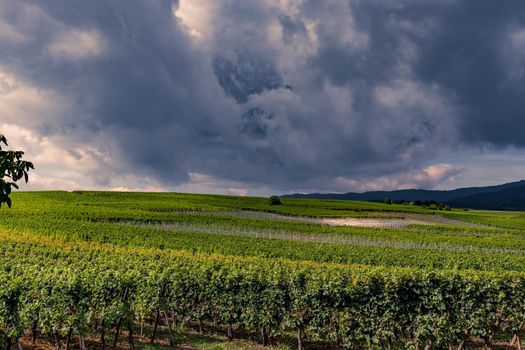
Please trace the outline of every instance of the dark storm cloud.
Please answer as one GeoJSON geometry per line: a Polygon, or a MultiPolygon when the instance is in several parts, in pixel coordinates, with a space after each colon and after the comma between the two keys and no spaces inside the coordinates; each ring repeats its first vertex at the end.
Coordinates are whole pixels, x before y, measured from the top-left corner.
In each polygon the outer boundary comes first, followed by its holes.
{"type": "Polygon", "coordinates": [[[221,133],[223,126],[228,125],[228,115],[233,113],[228,100],[221,103],[222,93],[201,71],[212,73],[205,60],[194,51],[187,36],[175,22],[172,13],[172,3],[168,1],[114,2],[98,1],[75,1],[65,4],[60,1],[39,1],[31,3],[6,2],[21,13],[26,12],[26,20],[37,18],[41,21],[40,27],[29,28],[32,46],[20,48],[21,56],[11,58],[7,67],[21,77],[40,87],[57,91],[73,103],[73,115],[42,116],[41,132],[54,133],[77,133],[91,135],[103,135],[104,142],[111,144],[116,160],[137,172],[150,174],[164,181],[176,183],[187,179],[189,170],[185,166],[185,159],[191,155],[193,149],[210,148],[221,133]],[[75,50],[74,46],[82,43],[66,43],[61,57],[50,53],[53,42],[73,31],[96,32],[101,47],[99,53],[68,57],[68,50],[75,50]]]}
{"type": "Polygon", "coordinates": [[[259,94],[266,90],[276,89],[282,86],[281,76],[272,65],[264,62],[258,61],[248,54],[241,52],[235,52],[234,59],[230,60],[226,58],[216,57],[213,63],[213,67],[219,83],[224,90],[227,96],[231,96],[239,103],[245,103],[250,95],[259,94]]]}
{"type": "Polygon", "coordinates": [[[523,130],[525,130],[525,83],[523,72],[525,65],[525,41],[523,37],[525,26],[525,3],[518,1],[508,1],[497,4],[489,1],[476,2],[466,1],[453,6],[445,12],[440,20],[441,27],[447,29],[437,32],[430,45],[421,42],[422,51],[421,58],[415,68],[421,80],[438,84],[452,91],[463,109],[460,124],[463,135],[468,142],[488,142],[500,146],[512,145],[524,146],[523,130]]]}
{"type": "Polygon", "coordinates": [[[525,20],[525,3],[518,1],[508,1],[501,3],[486,1],[398,1],[394,2],[372,1],[352,3],[356,27],[369,35],[369,47],[363,51],[349,51],[346,46],[334,45],[330,34],[323,34],[323,46],[311,62],[311,66],[322,70],[325,76],[337,84],[351,84],[355,80],[363,82],[364,106],[369,106],[370,96],[365,92],[369,88],[396,78],[398,66],[405,59],[400,49],[404,45],[411,45],[417,57],[410,62],[413,78],[422,84],[439,86],[450,103],[456,105],[461,111],[460,115],[455,116],[462,140],[468,142],[492,143],[501,146],[514,145],[525,146],[525,139],[521,136],[525,126],[523,97],[525,93],[524,68],[525,41],[523,35],[525,20]]]}
{"type": "MultiPolygon", "coordinates": [[[[191,20],[174,17],[177,1],[1,1],[0,67],[32,87],[55,94],[64,107],[47,114],[27,118],[19,121],[42,135],[62,135],[64,145],[95,144],[102,153],[111,155],[111,160],[102,161],[96,180],[102,184],[111,183],[111,177],[121,173],[154,177],[167,186],[188,182],[191,173],[283,190],[306,188],[345,190],[339,179],[373,179],[384,175],[411,174],[431,164],[433,158],[452,150],[485,145],[525,147],[525,125],[523,97],[525,93],[525,2],[516,0],[497,3],[490,1],[342,1],[288,1],[284,6],[272,1],[219,0],[207,3],[210,18],[201,20],[208,30],[192,35],[191,20]]],[[[458,174],[448,169],[435,178],[431,170],[424,179],[425,186],[444,179],[442,174],[458,174]]],[[[190,4],[198,8],[207,2],[196,0],[190,4]]]]}

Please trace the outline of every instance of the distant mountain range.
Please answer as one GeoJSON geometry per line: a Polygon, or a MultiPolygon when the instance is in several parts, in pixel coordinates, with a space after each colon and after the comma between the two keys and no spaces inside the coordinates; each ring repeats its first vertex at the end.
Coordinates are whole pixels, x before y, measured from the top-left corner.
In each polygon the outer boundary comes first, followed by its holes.
{"type": "Polygon", "coordinates": [[[461,188],[453,190],[434,190],[408,189],[389,191],[374,191],[359,193],[350,192],[341,194],[335,193],[288,194],[281,197],[296,198],[332,199],[368,201],[383,201],[385,197],[389,197],[395,202],[408,201],[435,202],[448,204],[454,207],[478,209],[511,210],[525,210],[525,180],[494,186],[461,188]]]}

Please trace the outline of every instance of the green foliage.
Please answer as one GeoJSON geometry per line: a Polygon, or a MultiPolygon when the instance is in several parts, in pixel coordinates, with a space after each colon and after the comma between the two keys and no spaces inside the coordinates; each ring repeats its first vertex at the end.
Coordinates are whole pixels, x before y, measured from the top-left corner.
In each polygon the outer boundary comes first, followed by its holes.
{"type": "Polygon", "coordinates": [[[206,325],[213,322],[252,334],[264,334],[267,341],[292,332],[321,343],[320,347],[359,348],[423,348],[428,345],[437,348],[459,348],[470,335],[480,339],[489,347],[493,339],[510,339],[521,331],[525,314],[525,241],[523,235],[524,213],[439,211],[393,204],[289,199],[269,210],[267,198],[166,194],[89,192],[57,192],[23,193],[13,193],[18,206],[0,215],[0,343],[12,342],[35,324],[43,336],[75,334],[115,329],[117,325],[153,319],[157,313],[173,321],[206,325]],[[320,217],[389,218],[406,212],[427,214],[438,219],[437,213],[467,222],[502,223],[515,229],[486,228],[457,224],[410,225],[402,228],[330,227],[311,218],[320,217]]]}
{"type": "MultiPolygon", "coordinates": [[[[18,206],[0,216],[0,227],[19,234],[26,233],[28,237],[41,237],[63,242],[84,242],[108,244],[121,247],[145,247],[154,249],[194,251],[198,253],[240,256],[255,256],[352,264],[401,266],[441,269],[467,269],[523,271],[525,264],[525,242],[520,231],[443,225],[412,225],[401,229],[391,228],[378,229],[362,227],[335,227],[314,223],[298,221],[294,218],[278,220],[243,214],[268,209],[266,198],[250,198],[177,194],[116,193],[91,192],[75,193],[57,192],[30,193],[13,193],[18,206]]],[[[326,216],[342,213],[354,217],[376,218],[391,214],[364,211],[355,207],[356,203],[320,201],[301,207],[303,201],[288,199],[280,206],[275,206],[276,210],[301,210],[307,217],[312,213],[322,213],[318,207],[326,205],[326,216]]]]}
{"type": "Polygon", "coordinates": [[[459,209],[457,210],[453,210],[448,213],[443,213],[444,216],[467,222],[475,222],[497,227],[518,229],[525,230],[525,212],[507,211],[469,210],[459,209]]]}
{"type": "Polygon", "coordinates": [[[274,195],[269,198],[269,204],[272,205],[280,205],[282,204],[281,199],[277,196],[274,195]]]}
{"type": "Polygon", "coordinates": [[[22,160],[24,152],[20,151],[11,151],[2,149],[2,143],[6,146],[8,145],[7,141],[4,135],[0,134],[0,207],[5,202],[10,208],[12,205],[12,201],[10,197],[13,188],[18,189],[17,181],[24,179],[26,183],[28,180],[28,173],[29,169],[34,169],[33,164],[30,162],[22,160]]]}
{"type": "Polygon", "coordinates": [[[384,203],[389,205],[393,203],[391,198],[389,197],[385,197],[383,203],[384,201],[384,203]]]}
{"type": "Polygon", "coordinates": [[[290,329],[300,328],[308,337],[345,348],[379,347],[383,344],[410,346],[432,344],[438,347],[458,347],[467,333],[485,340],[488,347],[495,334],[512,337],[520,329],[525,313],[522,303],[525,292],[525,275],[521,273],[440,272],[412,269],[368,268],[355,266],[325,265],[258,259],[248,260],[217,256],[213,257],[163,254],[139,250],[114,252],[110,250],[71,246],[72,249],[35,244],[2,244],[4,254],[0,258],[0,335],[14,340],[35,322],[43,335],[66,335],[70,329],[77,335],[104,324],[107,329],[115,328],[119,320],[138,321],[159,312],[171,319],[208,323],[231,324],[234,328],[252,332],[264,330],[268,338],[280,336],[290,329]]]}

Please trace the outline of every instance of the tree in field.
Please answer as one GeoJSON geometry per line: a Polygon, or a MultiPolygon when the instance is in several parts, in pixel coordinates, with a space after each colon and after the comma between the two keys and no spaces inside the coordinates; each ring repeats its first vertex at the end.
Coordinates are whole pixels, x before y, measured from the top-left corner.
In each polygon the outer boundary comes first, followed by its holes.
{"type": "Polygon", "coordinates": [[[13,188],[17,189],[20,187],[15,183],[23,178],[27,184],[28,178],[28,173],[29,169],[35,169],[32,163],[28,161],[22,160],[24,152],[20,151],[16,151],[6,150],[2,148],[2,145],[9,146],[4,135],[0,134],[0,207],[5,202],[10,208],[12,204],[10,196],[13,188]]]}
{"type": "Polygon", "coordinates": [[[387,204],[392,204],[392,199],[388,197],[385,197],[384,199],[384,203],[387,204]]]}
{"type": "Polygon", "coordinates": [[[279,197],[274,195],[275,196],[271,196],[269,200],[269,204],[272,205],[281,205],[282,203],[279,197]]]}

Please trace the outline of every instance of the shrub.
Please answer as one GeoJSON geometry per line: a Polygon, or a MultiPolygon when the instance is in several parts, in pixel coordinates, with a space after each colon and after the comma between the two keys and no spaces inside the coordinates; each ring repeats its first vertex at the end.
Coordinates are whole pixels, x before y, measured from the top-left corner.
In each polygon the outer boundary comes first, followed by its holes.
{"type": "Polygon", "coordinates": [[[272,205],[281,205],[282,203],[279,197],[274,195],[269,198],[269,204],[272,205]]]}

